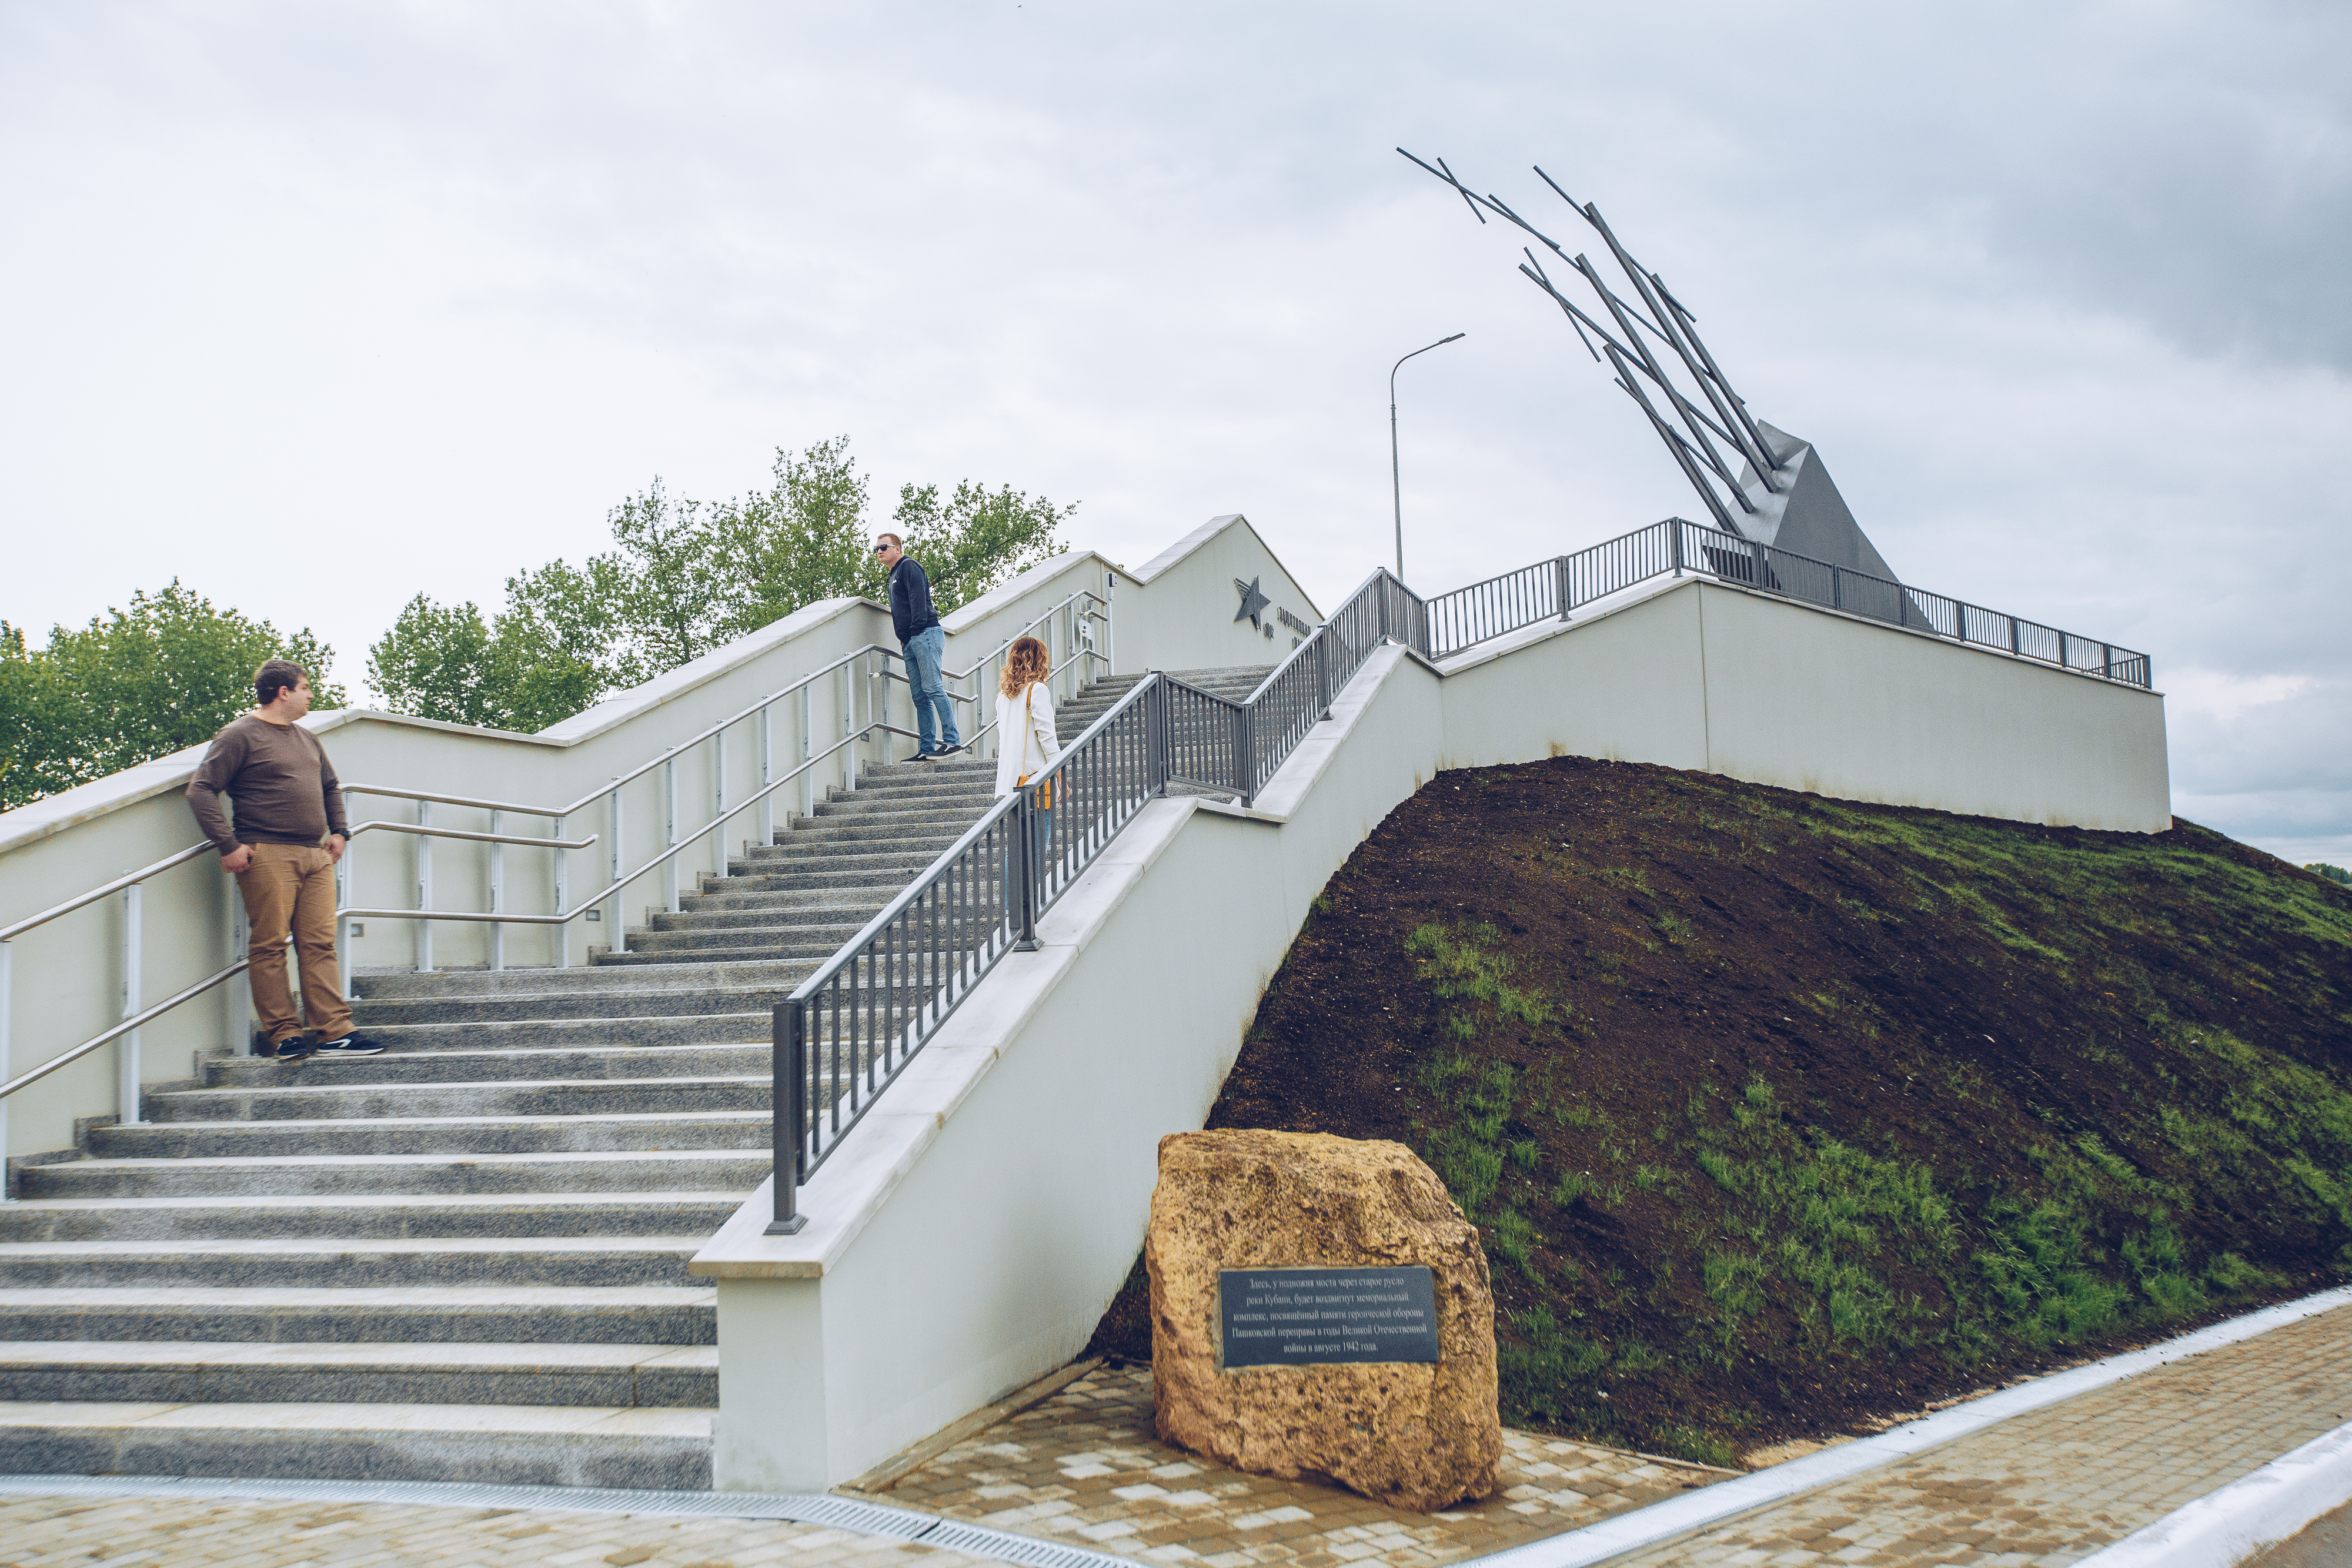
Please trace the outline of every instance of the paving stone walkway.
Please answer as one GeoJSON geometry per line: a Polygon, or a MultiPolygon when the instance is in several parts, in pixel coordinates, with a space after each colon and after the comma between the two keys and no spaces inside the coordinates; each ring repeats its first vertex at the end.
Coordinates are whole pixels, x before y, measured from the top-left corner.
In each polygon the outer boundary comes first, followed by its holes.
{"type": "Polygon", "coordinates": [[[1037,1406],[954,1446],[900,1479],[882,1496],[909,1508],[1166,1564],[1198,1563],[1203,1568],[1333,1568],[1360,1561],[1395,1568],[1423,1568],[1517,1545],[1727,1478],[1729,1472],[1525,1433],[1507,1432],[1502,1489],[1490,1500],[1429,1516],[1391,1509],[1331,1485],[1251,1476],[1160,1443],[1154,1435],[1150,1369],[1104,1367],[1037,1406]]]}
{"type": "Polygon", "coordinates": [[[376,1568],[431,1564],[433,1568],[502,1568],[520,1564],[614,1568],[965,1568],[992,1561],[834,1529],[790,1522],[367,1504],[273,1503],[174,1498],[76,1499],[52,1497],[0,1500],[0,1568],[90,1568],[91,1563],[236,1568],[376,1568]]]}
{"type": "Polygon", "coordinates": [[[1956,1442],[1722,1527],[1622,1560],[1623,1567],[1836,1564],[1867,1568],[1930,1563],[1956,1568],[2063,1568],[2352,1419],[2352,1308],[2340,1308],[2221,1349],[2189,1358],[2001,1424],[1956,1442]]]}

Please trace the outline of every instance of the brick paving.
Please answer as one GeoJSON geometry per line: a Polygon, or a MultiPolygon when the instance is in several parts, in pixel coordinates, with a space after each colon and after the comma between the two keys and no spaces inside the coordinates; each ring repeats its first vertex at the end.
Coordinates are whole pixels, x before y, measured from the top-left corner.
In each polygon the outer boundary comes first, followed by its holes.
{"type": "MultiPolygon", "coordinates": [[[[2352,1418],[2352,1308],[2345,1308],[2113,1385],[1764,1511],[1621,1561],[1625,1568],[1937,1564],[1966,1568],[2062,1568],[2352,1418]]],[[[1331,1486],[1245,1475],[1160,1444],[1152,1434],[1148,1369],[1102,1369],[915,1469],[886,1494],[904,1506],[1162,1564],[1203,1568],[1426,1568],[1546,1537],[1719,1479],[1727,1473],[1536,1435],[1507,1432],[1502,1490],[1486,1501],[1426,1516],[1393,1511],[1331,1486]]],[[[176,1497],[107,1499],[0,1498],[0,1568],[59,1568],[69,1563],[236,1564],[237,1568],[501,1568],[512,1564],[677,1568],[958,1568],[989,1560],[831,1528],[779,1521],[365,1504],[277,1503],[176,1497]]],[[[2340,1514],[2273,1558],[2284,1568],[2337,1562],[2347,1524],[2340,1514]]]]}
{"type": "Polygon", "coordinates": [[[778,1521],[367,1504],[272,1503],[179,1498],[75,1499],[52,1497],[0,1500],[0,1568],[89,1568],[90,1564],[220,1565],[224,1568],[384,1568],[429,1563],[435,1568],[501,1568],[516,1564],[616,1568],[964,1568],[988,1560],[830,1528],[778,1521]]]}
{"type": "Polygon", "coordinates": [[[1729,1472],[1530,1434],[1507,1431],[1501,1489],[1493,1498],[1428,1516],[1389,1508],[1327,1483],[1280,1480],[1240,1472],[1160,1442],[1154,1435],[1149,1368],[1104,1369],[1090,1374],[1045,1402],[948,1449],[898,1480],[884,1496],[912,1509],[1166,1564],[1198,1563],[1203,1568],[1332,1568],[1357,1563],[1422,1568],[1517,1545],[1724,1479],[1729,1472]]]}
{"type": "Polygon", "coordinates": [[[1886,1568],[1900,1564],[2062,1568],[2352,1419],[2352,1308],[2340,1308],[2224,1348],[2197,1355],[2021,1416],[1905,1461],[1790,1500],[1771,1510],[1622,1560],[1625,1568],[1762,1564],[1790,1568],[1817,1563],[1886,1568]]]}

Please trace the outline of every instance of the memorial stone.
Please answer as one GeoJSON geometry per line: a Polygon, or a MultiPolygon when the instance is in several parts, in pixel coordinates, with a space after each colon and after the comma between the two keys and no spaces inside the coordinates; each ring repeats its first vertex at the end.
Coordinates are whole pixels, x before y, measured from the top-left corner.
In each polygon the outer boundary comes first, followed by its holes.
{"type": "Polygon", "coordinates": [[[1492,1298],[1482,1246],[1434,1174],[1401,1144],[1262,1131],[1220,1131],[1164,1137],[1145,1254],[1150,1283],[1157,1427],[1161,1438],[1245,1470],[1291,1479],[1319,1475],[1391,1505],[1427,1512],[1493,1491],[1501,1457],[1492,1298]]]}

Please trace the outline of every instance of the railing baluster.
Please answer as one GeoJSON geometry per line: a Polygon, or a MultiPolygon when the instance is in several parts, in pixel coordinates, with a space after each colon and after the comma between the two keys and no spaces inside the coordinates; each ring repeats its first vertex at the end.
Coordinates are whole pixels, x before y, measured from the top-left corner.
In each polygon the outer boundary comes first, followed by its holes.
{"type": "MultiPolygon", "coordinates": [[[[122,966],[120,1019],[137,1017],[144,1009],[142,1001],[142,884],[134,883],[121,893],[121,936],[122,966]]],[[[118,1041],[118,1119],[123,1125],[142,1123],[141,1030],[134,1028],[118,1041]]]]}
{"type": "MultiPolygon", "coordinates": [[[[418,910],[423,911],[432,909],[432,837],[420,833],[416,838],[415,862],[418,910]]],[[[433,972],[433,921],[421,917],[416,923],[415,969],[421,973],[433,972]]],[[[417,824],[420,828],[431,826],[432,802],[420,800],[417,804],[417,824]]]]}
{"type": "MultiPolygon", "coordinates": [[[[488,913],[496,915],[504,913],[503,894],[503,843],[493,841],[489,846],[489,868],[488,913]]],[[[505,968],[505,934],[503,922],[492,922],[489,928],[490,939],[489,968],[495,973],[505,968]]],[[[494,810],[489,813],[489,831],[497,834],[502,831],[502,812],[494,810]]]]}

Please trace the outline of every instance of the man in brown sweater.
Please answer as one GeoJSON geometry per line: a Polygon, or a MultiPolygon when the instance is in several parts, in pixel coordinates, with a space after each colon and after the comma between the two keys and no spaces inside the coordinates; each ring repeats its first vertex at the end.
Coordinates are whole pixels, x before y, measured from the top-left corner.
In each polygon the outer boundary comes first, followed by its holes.
{"type": "Polygon", "coordinates": [[[254,1003],[270,1053],[284,1061],[374,1054],[383,1048],[352,1033],[351,1011],[340,990],[334,936],[336,890],[332,868],[346,850],[348,826],[337,777],[318,739],[297,722],[310,710],[312,694],[305,671],[287,660],[270,659],[256,672],[257,707],[219,730],[185,791],[197,822],[221,853],[223,870],[236,875],[250,924],[249,974],[254,1003]],[[285,947],[290,928],[298,950],[303,1007],[313,1034],[303,1037],[288,985],[285,947]],[[236,803],[234,828],[221,808],[224,794],[236,803]]]}

